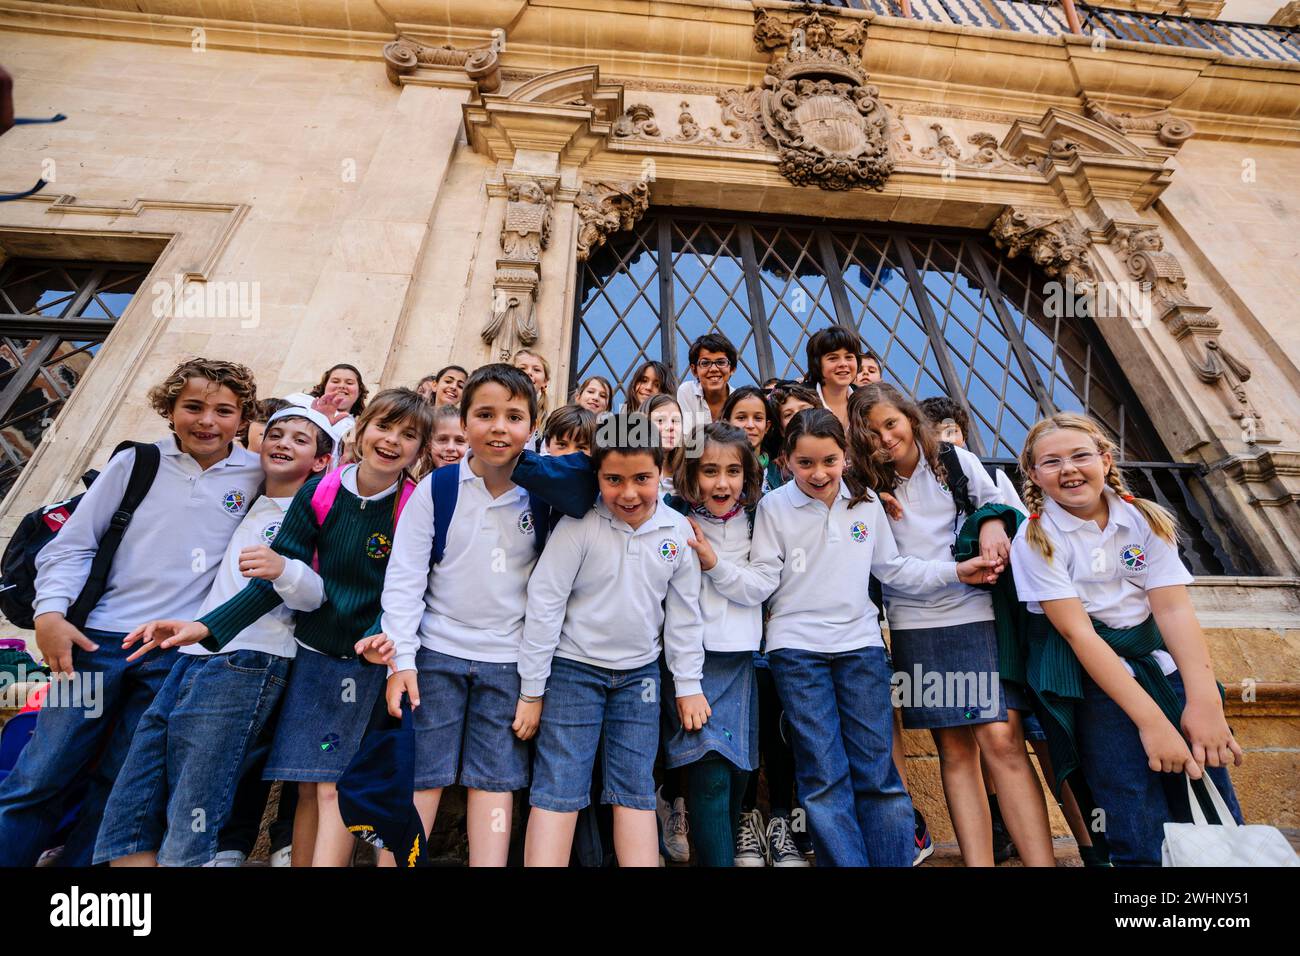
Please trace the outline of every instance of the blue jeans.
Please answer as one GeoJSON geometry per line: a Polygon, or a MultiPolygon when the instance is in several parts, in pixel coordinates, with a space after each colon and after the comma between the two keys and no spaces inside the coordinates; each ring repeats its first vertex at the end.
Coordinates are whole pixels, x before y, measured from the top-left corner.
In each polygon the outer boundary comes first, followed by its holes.
{"type": "Polygon", "coordinates": [[[537,741],[530,800],[532,806],[559,813],[583,810],[590,803],[592,774],[598,749],[603,750],[603,789],[600,802],[642,810],[656,809],[653,769],[659,741],[660,676],[657,660],[632,670],[612,670],[556,656],[546,690],[537,741]]]}
{"type": "Polygon", "coordinates": [[[95,850],[96,864],[140,852],[156,850],[159,866],[199,866],[212,860],[217,853],[219,832],[228,818],[243,771],[251,761],[260,760],[270,745],[262,733],[285,688],[292,659],[254,650],[243,649],[216,655],[183,655],[140,721],[117,783],[108,799],[95,850]]]}
{"type": "Polygon", "coordinates": [[[818,865],[911,867],[914,851],[914,824],[912,803],[892,760],[891,670],[883,647],[867,647],[840,653],[824,653],[795,649],[778,649],[768,653],[769,664],[791,728],[799,801],[805,810],[818,865]]]}
{"type": "Polygon", "coordinates": [[[127,754],[136,725],[162,685],[178,655],[153,651],[140,660],[127,664],[126,657],[135,650],[123,650],[120,643],[126,634],[86,629],[82,632],[99,646],[93,653],[74,646],[72,656],[76,682],[58,681],[40,712],[33,735],[10,775],[0,785],[0,866],[32,866],[46,848],[64,810],[62,797],[99,755],[77,822],[67,840],[60,864],[70,866],[89,866],[106,801],[127,754]],[[80,702],[71,694],[71,706],[51,706],[50,700],[70,687],[81,689],[80,702]]]}
{"type": "MultiPolygon", "coordinates": [[[[1076,710],[1076,733],[1082,772],[1098,808],[1104,812],[1103,831],[1114,866],[1160,866],[1164,822],[1192,822],[1183,775],[1151,772],[1137,728],[1121,708],[1084,673],[1083,700],[1076,710]]],[[[1244,822],[1226,768],[1206,769],[1237,823],[1244,822]]],[[[1168,677],[1181,706],[1186,706],[1185,693],[1180,675],[1176,671],[1168,677]]]]}

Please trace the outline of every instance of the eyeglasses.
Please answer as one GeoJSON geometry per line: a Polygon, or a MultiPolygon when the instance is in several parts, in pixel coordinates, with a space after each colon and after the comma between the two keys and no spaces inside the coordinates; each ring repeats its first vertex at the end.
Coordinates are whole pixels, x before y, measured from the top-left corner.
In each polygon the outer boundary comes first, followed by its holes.
{"type": "Polygon", "coordinates": [[[1038,472],[1045,475],[1059,473],[1067,462],[1076,469],[1083,469],[1095,463],[1101,456],[1096,452],[1078,452],[1065,459],[1057,457],[1050,457],[1040,460],[1033,468],[1038,472]]]}
{"type": "Polygon", "coordinates": [[[726,358],[714,360],[702,359],[696,362],[696,367],[701,370],[706,370],[710,368],[715,368],[724,371],[730,367],[730,361],[726,358]]]}

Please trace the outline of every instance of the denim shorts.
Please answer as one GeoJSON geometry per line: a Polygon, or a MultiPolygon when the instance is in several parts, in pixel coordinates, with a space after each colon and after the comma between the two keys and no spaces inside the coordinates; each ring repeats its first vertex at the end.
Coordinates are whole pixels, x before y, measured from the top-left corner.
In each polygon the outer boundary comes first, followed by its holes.
{"type": "Polygon", "coordinates": [[[907,729],[938,729],[1007,721],[1008,686],[1001,682],[998,670],[998,652],[996,631],[992,620],[952,626],[900,629],[892,631],[893,692],[896,703],[901,697],[903,726],[907,729]]]}
{"type": "Polygon", "coordinates": [[[521,684],[516,664],[466,660],[421,647],[415,657],[421,705],[413,710],[416,746],[415,789],[420,790],[440,788],[458,783],[469,788],[493,792],[511,792],[529,785],[528,745],[512,731],[521,684]]]}
{"type": "Polygon", "coordinates": [[[590,804],[594,763],[598,748],[603,752],[603,788],[600,802],[642,810],[654,810],[656,806],[653,771],[659,740],[660,678],[658,660],[632,670],[613,670],[555,656],[546,692],[537,740],[530,805],[555,812],[575,812],[590,804]]]}
{"type": "Polygon", "coordinates": [[[302,782],[337,782],[357,751],[362,737],[373,717],[376,703],[386,687],[387,667],[367,663],[363,658],[342,659],[302,647],[298,652],[284,697],[263,779],[302,782]]]}
{"type": "Polygon", "coordinates": [[[180,655],[158,695],[138,724],[127,757],[106,806],[95,849],[96,864],[144,851],[156,851],[160,866],[199,866],[216,857],[219,833],[227,820],[244,768],[266,753],[257,749],[263,728],[279,703],[293,659],[248,649],[213,655],[180,655]]]}

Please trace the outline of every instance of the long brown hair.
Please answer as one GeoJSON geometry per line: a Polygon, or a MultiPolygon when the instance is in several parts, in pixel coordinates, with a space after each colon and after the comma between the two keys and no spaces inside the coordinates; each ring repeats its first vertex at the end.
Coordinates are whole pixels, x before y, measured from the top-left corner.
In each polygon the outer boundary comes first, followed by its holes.
{"type": "Polygon", "coordinates": [[[415,462],[402,472],[407,479],[416,481],[433,469],[432,439],[435,417],[434,408],[415,391],[408,388],[390,388],[379,392],[356,420],[349,442],[352,460],[359,460],[362,436],[369,425],[376,421],[385,427],[394,427],[409,422],[417,433],[418,450],[415,462]]]}
{"type": "Polygon", "coordinates": [[[892,459],[880,449],[878,438],[869,426],[869,414],[879,404],[894,407],[909,421],[914,439],[931,470],[940,483],[946,482],[947,474],[939,458],[939,443],[930,424],[916,403],[893,385],[881,381],[858,388],[849,398],[848,408],[851,466],[858,474],[859,480],[879,491],[891,491],[903,482],[892,459]]]}
{"type": "Polygon", "coordinates": [[[313,397],[323,396],[330,377],[334,371],[342,369],[352,372],[357,380],[358,394],[351,408],[347,410],[347,414],[359,417],[365,408],[369,391],[358,368],[349,364],[341,363],[332,366],[324,372],[319,383],[306,393],[313,397]]]}
{"type": "MultiPolygon", "coordinates": [[[[805,436],[831,439],[848,456],[848,443],[841,423],[834,413],[824,408],[802,409],[794,416],[786,427],[783,450],[785,459],[789,462],[799,439],[805,436]]],[[[843,478],[851,494],[850,507],[873,499],[872,488],[846,463],[843,478]]]]}
{"type": "Polygon", "coordinates": [[[1035,463],[1034,448],[1037,441],[1046,435],[1059,430],[1070,429],[1082,432],[1091,438],[1099,454],[1111,454],[1111,463],[1105,474],[1105,481],[1108,487],[1123,500],[1131,504],[1141,513],[1157,536],[1174,545],[1177,535],[1177,521],[1169,511],[1152,501],[1134,496],[1128,488],[1114,459],[1115,445],[1100,426],[1089,416],[1073,413],[1061,412],[1039,421],[1030,429],[1019,457],[1019,466],[1023,477],[1022,498],[1030,513],[1026,535],[1027,541],[1046,559],[1050,561],[1054,550],[1049,537],[1041,525],[1041,515],[1046,495],[1030,476],[1035,463]]]}
{"type": "Polygon", "coordinates": [[[700,468],[705,450],[711,445],[737,449],[743,472],[743,480],[738,503],[747,508],[755,506],[761,494],[763,473],[757,457],[749,443],[748,437],[744,431],[725,422],[714,422],[701,427],[702,442],[696,455],[680,457],[673,470],[672,477],[675,493],[692,505],[703,504],[698,481],[700,468]]]}

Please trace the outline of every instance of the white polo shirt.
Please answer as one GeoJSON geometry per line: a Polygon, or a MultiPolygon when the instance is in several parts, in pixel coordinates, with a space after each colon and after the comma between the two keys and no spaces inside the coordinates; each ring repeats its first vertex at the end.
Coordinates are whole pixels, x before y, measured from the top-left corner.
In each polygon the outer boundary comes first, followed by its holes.
{"type": "Polygon", "coordinates": [[[749,560],[751,541],[749,520],[743,511],[725,522],[691,513],[715,553],[718,562],[703,574],[700,596],[705,650],[715,652],[759,651],[762,637],[762,604],[771,591],[764,577],[753,573],[749,560]]]}
{"type": "Polygon", "coordinates": [[[535,528],[526,490],[516,486],[494,499],[482,479],[472,471],[469,454],[459,462],[457,502],[448,531],[442,561],[430,568],[434,531],[432,474],[420,481],[403,510],[386,572],[382,597],[382,630],[395,644],[394,668],[399,671],[414,669],[417,649],[421,646],[460,659],[504,663],[516,663],[523,630],[527,583],[535,561],[535,528]]]}
{"type": "Polygon", "coordinates": [[[662,648],[679,697],[700,693],[704,658],[698,561],[686,542],[693,532],[685,518],[659,500],[654,514],[635,530],[599,502],[581,519],[563,517],[551,535],[528,583],[524,634],[519,656],[521,692],[530,696],[544,693],[553,655],[613,670],[633,670],[657,659],[662,648]]]}
{"type": "MultiPolygon", "coordinates": [[[[105,592],[87,619],[87,628],[124,633],[155,619],[193,619],[210,589],[232,537],[263,480],[259,457],[234,441],[228,457],[204,470],[189,454],[181,452],[171,435],[156,443],[161,453],[158,473],[127,528],[110,569],[105,592]]],[[[37,555],[35,614],[67,611],[86,582],[98,544],[120,504],[136,457],[134,448],[112,457],[60,532],[37,555]]]]}
{"type": "MultiPolygon", "coordinates": [[[[295,658],[294,611],[315,611],[324,601],[323,580],[301,561],[286,560],[285,571],[271,584],[284,602],[240,632],[220,650],[220,654],[239,650],[252,650],[289,658],[295,658]]],[[[232,537],[212,587],[196,615],[201,617],[241,591],[253,580],[240,573],[239,558],[241,549],[263,545],[269,546],[274,542],[293,497],[274,498],[263,495],[256,500],[232,537]]],[[[198,643],[179,647],[181,653],[203,656],[213,653],[198,643]]]]}
{"type": "Polygon", "coordinates": [[[682,412],[682,432],[683,440],[697,427],[709,424],[713,421],[710,408],[704,396],[701,383],[693,378],[682,382],[677,391],[677,400],[682,412]]]}
{"type": "MultiPolygon", "coordinates": [[[[917,468],[892,491],[903,509],[902,518],[890,524],[900,552],[925,560],[953,560],[952,545],[966,517],[959,513],[947,483],[940,483],[925,457],[921,455],[917,468]]],[[[882,589],[890,628],[898,630],[952,626],[994,620],[991,593],[957,582],[931,593],[919,594],[885,584],[882,589]]],[[[1001,493],[976,456],[961,448],[954,448],[968,481],[968,493],[977,508],[990,503],[1002,503],[1001,493]]]]}
{"type": "Polygon", "coordinates": [[[1002,503],[1015,508],[1023,514],[1027,516],[1028,510],[1020,497],[1019,493],[1011,479],[1002,468],[995,468],[995,482],[1001,495],[1002,503]]]}
{"type": "MultiPolygon", "coordinates": [[[[1023,524],[1012,545],[1012,563],[1018,594],[1031,613],[1043,613],[1041,601],[1078,598],[1089,615],[1111,628],[1127,628],[1141,623],[1151,612],[1146,592],[1155,588],[1192,583],[1192,576],[1179,559],[1176,548],[1157,536],[1140,512],[1108,488],[1103,492],[1110,509],[1105,529],[1071,515],[1051,498],[1046,500],[1039,520],[1053,545],[1053,558],[1048,562],[1027,540],[1028,521],[1023,524]]],[[[1165,651],[1154,652],[1166,675],[1177,669],[1172,657],[1165,651]]]]}
{"type": "Polygon", "coordinates": [[[889,522],[877,498],[849,507],[850,493],[842,481],[832,508],[802,492],[794,479],[763,497],[758,506],[751,552],[751,566],[774,591],[770,603],[766,650],[793,648],[829,654],[883,645],[876,608],[867,593],[872,573],[883,582],[921,594],[938,590],[957,580],[955,561],[927,561],[899,554],[889,522]]]}

